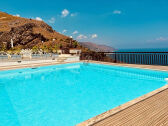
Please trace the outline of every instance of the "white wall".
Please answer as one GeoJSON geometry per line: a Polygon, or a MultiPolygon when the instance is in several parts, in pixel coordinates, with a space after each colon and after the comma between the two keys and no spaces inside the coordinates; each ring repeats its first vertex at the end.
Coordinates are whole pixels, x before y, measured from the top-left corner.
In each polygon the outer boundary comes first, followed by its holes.
{"type": "Polygon", "coordinates": [[[80,61],[80,57],[79,56],[75,56],[73,57],[69,57],[64,61],[67,62],[71,62],[80,61]]]}

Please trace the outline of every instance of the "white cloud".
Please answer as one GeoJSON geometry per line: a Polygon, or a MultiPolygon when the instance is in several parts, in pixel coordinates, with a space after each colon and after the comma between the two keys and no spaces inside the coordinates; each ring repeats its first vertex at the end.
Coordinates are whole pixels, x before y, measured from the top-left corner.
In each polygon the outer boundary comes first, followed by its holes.
{"type": "Polygon", "coordinates": [[[168,41],[168,36],[167,38],[165,37],[160,37],[155,39],[157,40],[155,41],[168,41]]]}
{"type": "Polygon", "coordinates": [[[49,20],[48,21],[49,23],[54,24],[56,19],[53,17],[49,20]]]}
{"type": "Polygon", "coordinates": [[[113,14],[120,14],[123,13],[119,10],[115,10],[114,9],[113,14]]]}
{"type": "Polygon", "coordinates": [[[72,34],[74,35],[79,33],[76,29],[72,34]]]}
{"type": "Polygon", "coordinates": [[[66,9],[64,9],[61,13],[61,17],[65,17],[69,15],[69,11],[66,9]]]}
{"type": "Polygon", "coordinates": [[[62,32],[62,33],[66,33],[67,31],[65,28],[62,32]]]}
{"type": "Polygon", "coordinates": [[[77,39],[86,39],[88,37],[82,34],[81,33],[78,37],[77,35],[77,39]]]}
{"type": "Polygon", "coordinates": [[[147,40],[147,42],[153,43],[160,42],[164,42],[168,41],[168,37],[159,37],[151,40],[147,40]]]}
{"type": "Polygon", "coordinates": [[[42,21],[42,18],[38,17],[34,18],[38,21],[42,21]]]}
{"type": "Polygon", "coordinates": [[[72,17],[77,16],[77,13],[71,13],[70,17],[71,16],[72,17]]]}
{"type": "Polygon", "coordinates": [[[93,39],[98,37],[98,35],[96,34],[92,34],[91,37],[93,39]]]}
{"type": "Polygon", "coordinates": [[[21,15],[17,14],[13,16],[20,17],[20,16],[21,15]]]}

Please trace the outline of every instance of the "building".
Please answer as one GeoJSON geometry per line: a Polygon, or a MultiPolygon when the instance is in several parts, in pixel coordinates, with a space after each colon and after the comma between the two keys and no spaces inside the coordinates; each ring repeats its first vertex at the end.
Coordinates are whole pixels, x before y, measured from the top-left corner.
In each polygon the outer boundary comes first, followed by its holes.
{"type": "Polygon", "coordinates": [[[70,54],[81,54],[82,50],[81,49],[73,48],[69,50],[70,54]]]}

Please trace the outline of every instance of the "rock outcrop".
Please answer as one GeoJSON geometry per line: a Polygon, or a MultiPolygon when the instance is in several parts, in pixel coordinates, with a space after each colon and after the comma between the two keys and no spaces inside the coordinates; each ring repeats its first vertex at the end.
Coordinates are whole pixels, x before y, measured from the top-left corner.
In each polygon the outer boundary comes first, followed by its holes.
{"type": "Polygon", "coordinates": [[[32,48],[35,46],[43,46],[46,48],[53,46],[60,45],[64,47],[68,47],[70,42],[70,38],[57,32],[50,27],[49,25],[42,21],[38,21],[36,20],[23,18],[10,15],[6,13],[0,12],[0,46],[4,45],[5,43],[5,47],[8,49],[6,50],[11,49],[11,39],[12,39],[14,47],[27,48],[32,48]]]}
{"type": "MultiPolygon", "coordinates": [[[[45,42],[49,40],[40,33],[33,33],[33,28],[38,26],[35,25],[37,24],[31,23],[27,23],[27,24],[20,26],[16,27],[12,27],[10,31],[8,31],[0,32],[0,42],[7,42],[7,47],[10,48],[10,43],[11,39],[13,40],[14,44],[14,46],[21,45],[25,45],[26,47],[26,45],[31,48],[32,47],[36,44],[42,41],[45,42]]],[[[49,30],[52,32],[54,31],[49,30]]]]}

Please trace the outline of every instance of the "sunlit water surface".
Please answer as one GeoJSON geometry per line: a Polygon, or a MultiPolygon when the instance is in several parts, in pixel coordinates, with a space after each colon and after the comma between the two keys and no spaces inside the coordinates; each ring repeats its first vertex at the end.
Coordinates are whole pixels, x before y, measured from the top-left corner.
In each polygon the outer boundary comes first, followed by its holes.
{"type": "Polygon", "coordinates": [[[152,91],[165,85],[166,83],[165,78],[168,78],[168,73],[164,72],[145,70],[122,67],[103,65],[94,64],[78,63],[68,64],[51,66],[41,67],[34,69],[30,68],[14,70],[2,71],[0,73],[0,126],[72,126],[120,105],[136,98],[152,91]]]}

